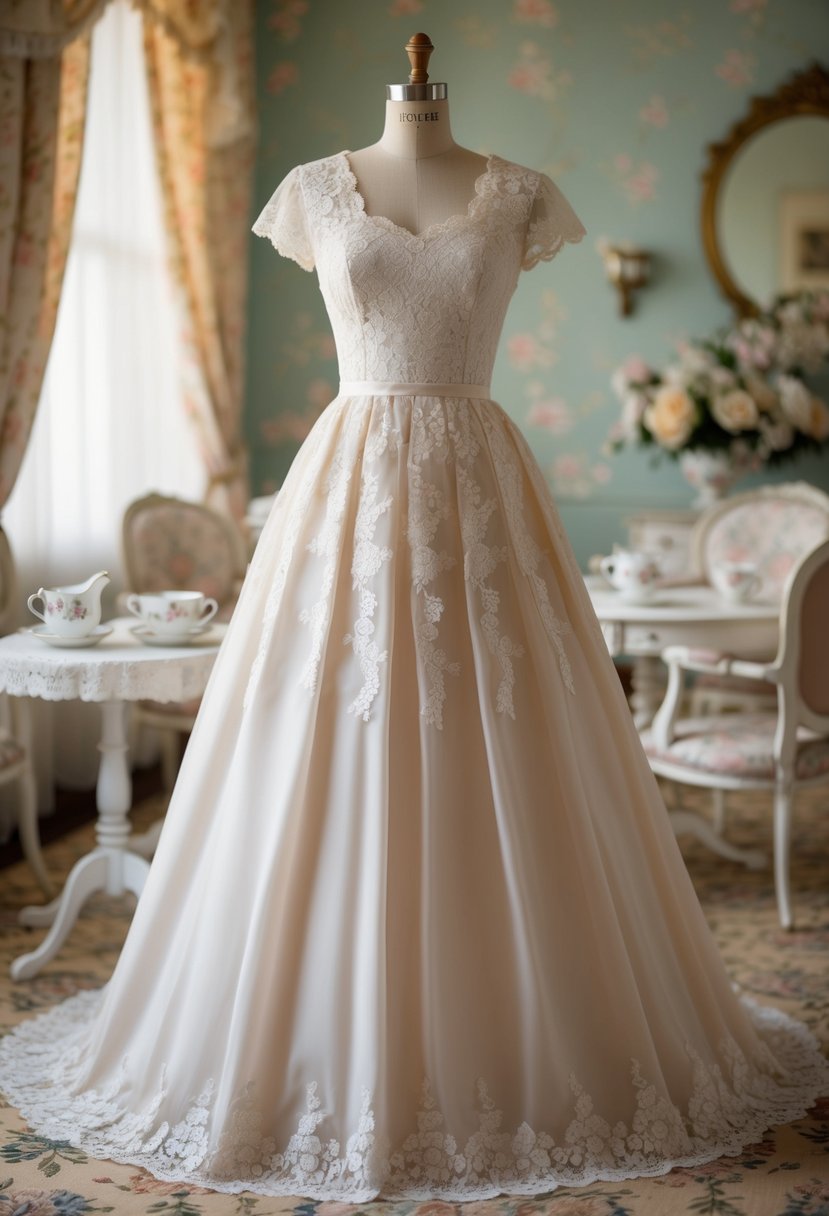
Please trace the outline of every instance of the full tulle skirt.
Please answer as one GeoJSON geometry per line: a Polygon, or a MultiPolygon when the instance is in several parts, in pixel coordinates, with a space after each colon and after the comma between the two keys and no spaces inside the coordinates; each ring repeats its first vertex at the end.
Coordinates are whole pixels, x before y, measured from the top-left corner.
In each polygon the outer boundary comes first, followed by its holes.
{"type": "Polygon", "coordinates": [[[39,1132],[82,1147],[93,1156],[142,1164],[155,1176],[235,1191],[365,1200],[377,1195],[477,1198],[650,1174],[736,1152],[771,1126],[801,1116],[827,1087],[827,1066],[804,1026],[735,994],[692,889],[576,563],[541,473],[518,429],[494,401],[381,395],[337,399],[326,409],[295,459],[263,532],[195,725],[144,893],[113,977],[103,991],[81,994],[18,1027],[0,1043],[0,1086],[39,1132]]]}

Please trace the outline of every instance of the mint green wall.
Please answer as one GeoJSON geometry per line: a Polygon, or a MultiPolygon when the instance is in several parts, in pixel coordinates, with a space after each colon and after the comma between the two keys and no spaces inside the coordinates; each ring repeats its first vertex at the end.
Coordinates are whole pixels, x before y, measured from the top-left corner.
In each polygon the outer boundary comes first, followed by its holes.
{"type": "MultiPolygon", "coordinates": [[[[453,128],[457,142],[544,170],[558,181],[589,231],[585,241],[522,277],[505,326],[492,392],[521,426],[548,476],[580,560],[622,538],[621,516],[633,508],[688,505],[692,494],[672,462],[654,470],[639,451],[606,457],[600,449],[618,408],[608,386],[608,373],[630,352],[663,362],[676,338],[704,335],[731,315],[704,263],[698,226],[699,176],[708,142],[719,139],[745,111],[750,94],[767,92],[818,55],[829,62],[829,4],[810,0],[411,0],[258,0],[256,45],[260,139],[255,189],[256,213],[292,165],[376,141],[382,128],[385,83],[405,79],[404,43],[414,30],[426,30],[436,45],[431,78],[448,81],[453,128]],[[640,295],[635,316],[621,320],[594,244],[601,237],[641,244],[655,253],[654,283],[640,295]]],[[[267,242],[252,237],[247,419],[255,493],[277,487],[314,418],[336,392],[337,372],[331,337],[315,277],[279,257],[267,242]]],[[[803,477],[829,489],[829,459],[811,459],[789,466],[783,477],[803,477]]]]}

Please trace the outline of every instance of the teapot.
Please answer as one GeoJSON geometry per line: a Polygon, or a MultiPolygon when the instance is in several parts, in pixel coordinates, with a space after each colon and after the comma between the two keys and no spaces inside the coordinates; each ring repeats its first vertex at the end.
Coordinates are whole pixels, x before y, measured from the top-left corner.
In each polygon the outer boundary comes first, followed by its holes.
{"type": "Polygon", "coordinates": [[[110,577],[108,571],[100,571],[81,583],[52,588],[42,588],[28,597],[27,605],[30,611],[43,622],[52,633],[63,636],[83,637],[92,633],[101,622],[101,599],[104,588],[110,583],[110,577]],[[33,604],[38,599],[42,601],[43,611],[39,611],[33,604]]]}
{"type": "Polygon", "coordinates": [[[620,596],[631,602],[641,602],[651,598],[657,586],[657,582],[661,575],[658,558],[651,554],[640,551],[620,549],[603,558],[599,564],[600,570],[610,584],[619,592],[620,596]]]}

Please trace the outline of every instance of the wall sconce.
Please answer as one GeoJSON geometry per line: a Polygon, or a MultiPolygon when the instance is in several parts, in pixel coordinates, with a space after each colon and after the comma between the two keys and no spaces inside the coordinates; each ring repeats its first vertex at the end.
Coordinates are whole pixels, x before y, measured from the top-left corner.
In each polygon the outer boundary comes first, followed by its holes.
{"type": "Polygon", "coordinates": [[[625,242],[613,244],[603,238],[597,244],[597,249],[602,257],[608,281],[618,289],[620,300],[620,316],[631,316],[633,310],[633,292],[647,284],[650,278],[651,260],[650,253],[625,242]]]}

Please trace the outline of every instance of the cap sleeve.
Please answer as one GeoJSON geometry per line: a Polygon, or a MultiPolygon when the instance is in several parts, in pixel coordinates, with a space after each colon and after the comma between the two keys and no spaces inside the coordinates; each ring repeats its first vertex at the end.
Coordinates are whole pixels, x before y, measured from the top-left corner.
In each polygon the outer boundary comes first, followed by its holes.
{"type": "Polygon", "coordinates": [[[543,174],[538,174],[539,179],[527,227],[522,263],[522,269],[531,269],[541,261],[551,260],[559,251],[565,242],[580,242],[586,231],[562,192],[550,178],[543,174]]]}
{"type": "Polygon", "coordinates": [[[276,189],[251,228],[254,234],[268,238],[278,253],[295,261],[306,271],[314,270],[315,261],[303,198],[299,166],[290,171],[276,189]]]}

